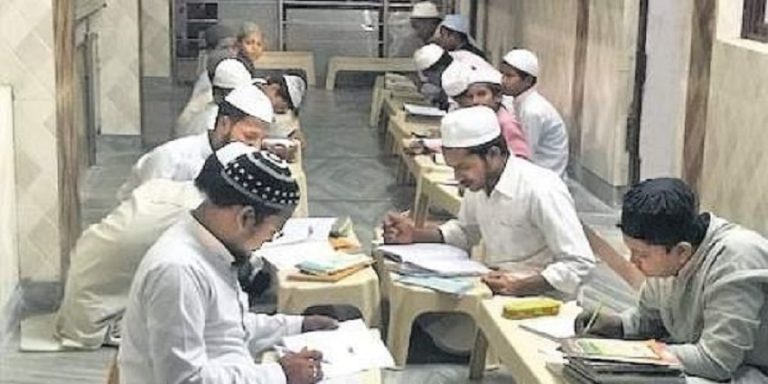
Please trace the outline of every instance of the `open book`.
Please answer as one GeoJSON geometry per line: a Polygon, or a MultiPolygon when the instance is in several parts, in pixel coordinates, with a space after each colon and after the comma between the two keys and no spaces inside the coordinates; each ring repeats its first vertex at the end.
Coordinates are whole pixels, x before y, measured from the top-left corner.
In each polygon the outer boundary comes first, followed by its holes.
{"type": "Polygon", "coordinates": [[[404,109],[408,115],[419,117],[434,118],[440,118],[446,115],[446,112],[435,107],[429,106],[419,105],[407,103],[403,104],[404,109]]]}
{"type": "Polygon", "coordinates": [[[469,254],[463,249],[446,244],[432,243],[418,243],[405,245],[388,245],[380,246],[377,250],[383,253],[385,257],[402,264],[401,273],[409,275],[434,276],[450,277],[455,276],[478,276],[486,274],[491,271],[484,265],[469,258],[469,254]]]}

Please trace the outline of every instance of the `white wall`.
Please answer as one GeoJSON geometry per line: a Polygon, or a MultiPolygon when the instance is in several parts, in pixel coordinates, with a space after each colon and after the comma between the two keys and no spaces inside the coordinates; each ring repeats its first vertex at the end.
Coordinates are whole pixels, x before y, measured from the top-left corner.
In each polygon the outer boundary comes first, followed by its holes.
{"type": "Polygon", "coordinates": [[[0,84],[0,310],[4,307],[18,282],[18,262],[16,212],[17,208],[15,188],[16,188],[14,150],[12,98],[10,86],[0,84]]]}
{"type": "Polygon", "coordinates": [[[690,52],[693,0],[650,0],[649,4],[646,48],[647,56],[646,78],[641,119],[640,137],[641,179],[665,176],[681,176],[687,85],[690,52]]]}

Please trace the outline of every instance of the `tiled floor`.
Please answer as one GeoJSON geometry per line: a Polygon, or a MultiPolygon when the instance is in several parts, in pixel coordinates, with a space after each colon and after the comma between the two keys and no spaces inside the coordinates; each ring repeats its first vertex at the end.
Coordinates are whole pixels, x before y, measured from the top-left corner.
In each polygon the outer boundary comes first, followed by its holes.
{"type": "MultiPolygon", "coordinates": [[[[373,229],[388,210],[406,208],[412,203],[414,187],[396,185],[394,174],[395,159],[383,154],[378,133],[366,126],[370,101],[370,88],[341,87],[334,92],[311,88],[300,117],[310,146],[304,155],[304,167],[308,178],[310,214],[317,216],[351,216],[363,244],[370,244],[373,229]]],[[[103,383],[107,364],[115,350],[105,349],[93,352],[69,353],[42,353],[28,354],[17,352],[18,336],[14,333],[3,332],[0,336],[0,383],[103,383]]],[[[140,140],[129,137],[101,137],[99,143],[98,164],[89,171],[83,189],[83,221],[86,225],[97,221],[116,205],[115,193],[141,149],[140,140]]],[[[385,383],[467,383],[467,366],[446,364],[411,365],[399,372],[384,372],[385,383]]],[[[600,265],[586,292],[585,302],[606,301],[608,306],[618,310],[625,307],[632,297],[628,287],[606,267],[600,265]]],[[[572,189],[580,213],[584,219],[610,226],[615,222],[615,212],[584,191],[580,186],[573,184],[572,189]]],[[[48,291],[32,292],[19,310],[25,313],[52,305],[58,287],[49,287],[48,291]]],[[[152,144],[167,136],[171,122],[165,122],[173,114],[163,110],[147,118],[157,129],[150,135],[152,144]]],[[[503,369],[487,374],[484,383],[508,383],[514,380],[503,369]]],[[[180,95],[178,89],[166,92],[156,91],[158,95],[180,95]]],[[[178,102],[168,102],[167,108],[177,108],[178,102]]]]}

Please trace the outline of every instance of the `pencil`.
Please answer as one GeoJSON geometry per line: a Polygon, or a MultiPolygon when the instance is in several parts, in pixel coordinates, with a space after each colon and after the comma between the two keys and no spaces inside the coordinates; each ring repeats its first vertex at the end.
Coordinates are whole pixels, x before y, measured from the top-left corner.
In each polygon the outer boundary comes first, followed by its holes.
{"type": "Polygon", "coordinates": [[[582,331],[582,335],[586,335],[591,329],[593,327],[600,312],[602,310],[603,304],[604,303],[600,302],[591,317],[586,326],[582,331]]]}

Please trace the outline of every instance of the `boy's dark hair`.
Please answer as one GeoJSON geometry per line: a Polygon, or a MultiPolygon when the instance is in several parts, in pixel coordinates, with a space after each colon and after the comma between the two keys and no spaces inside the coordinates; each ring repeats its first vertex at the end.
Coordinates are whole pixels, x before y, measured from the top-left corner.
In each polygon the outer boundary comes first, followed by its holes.
{"type": "Polygon", "coordinates": [[[488,142],[475,146],[467,148],[469,154],[477,155],[481,157],[485,157],[493,147],[499,148],[501,155],[508,156],[510,153],[503,135],[499,135],[494,139],[488,142]]]}
{"type": "Polygon", "coordinates": [[[708,215],[699,215],[697,198],[691,188],[682,180],[675,178],[657,178],[643,181],[632,187],[624,196],[621,218],[619,226],[624,234],[630,237],[642,240],[650,244],[664,246],[669,250],[680,242],[688,242],[697,247],[703,240],[708,226],[708,215]]]}
{"type": "Polygon", "coordinates": [[[207,158],[202,170],[195,179],[194,183],[197,188],[207,196],[208,200],[218,207],[225,207],[237,205],[250,206],[254,209],[257,223],[259,223],[269,216],[280,215],[282,211],[254,201],[249,199],[225,181],[222,175],[224,168],[214,153],[207,158]]]}

